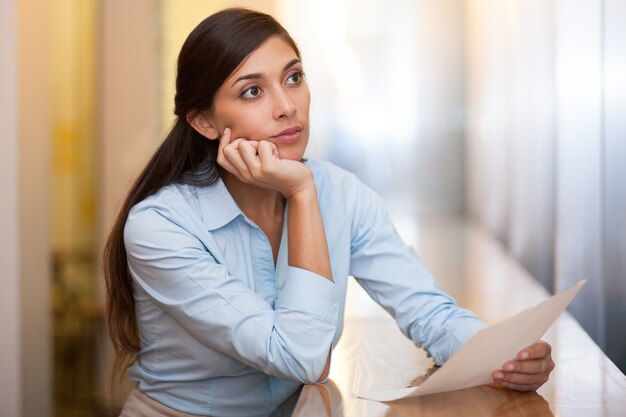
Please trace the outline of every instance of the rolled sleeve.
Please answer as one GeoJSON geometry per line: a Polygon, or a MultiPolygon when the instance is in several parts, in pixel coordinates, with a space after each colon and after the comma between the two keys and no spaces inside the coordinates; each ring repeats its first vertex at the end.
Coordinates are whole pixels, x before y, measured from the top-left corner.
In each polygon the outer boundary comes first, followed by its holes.
{"type": "Polygon", "coordinates": [[[307,270],[291,266],[289,266],[287,271],[288,279],[286,279],[277,296],[277,309],[282,308],[302,311],[316,316],[333,324],[336,324],[339,306],[334,282],[307,270]]]}
{"type": "MultiPolygon", "coordinates": [[[[320,376],[326,364],[327,357],[332,347],[332,342],[337,325],[339,305],[336,285],[331,281],[313,272],[289,265],[287,268],[279,272],[276,298],[277,324],[278,329],[297,327],[300,331],[295,339],[279,331],[284,343],[288,343],[292,348],[291,353],[300,360],[289,360],[285,358],[280,361],[296,366],[290,370],[294,374],[299,375],[299,382],[310,384],[318,382],[320,376]],[[324,332],[319,332],[323,328],[328,330],[324,332]]],[[[283,350],[277,349],[276,354],[282,354],[283,350]]]]}
{"type": "Polygon", "coordinates": [[[445,327],[441,329],[440,337],[433,341],[430,341],[427,350],[428,354],[437,365],[442,365],[451,357],[480,330],[486,327],[486,324],[481,321],[476,319],[472,314],[468,312],[468,317],[463,319],[458,317],[451,328],[445,327]]]}

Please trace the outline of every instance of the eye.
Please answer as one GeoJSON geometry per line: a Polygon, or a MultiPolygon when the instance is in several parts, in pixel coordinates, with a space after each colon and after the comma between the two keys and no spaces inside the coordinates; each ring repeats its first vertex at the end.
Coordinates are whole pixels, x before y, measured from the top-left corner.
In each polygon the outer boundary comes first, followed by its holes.
{"type": "Polygon", "coordinates": [[[254,99],[258,98],[261,93],[261,89],[257,86],[251,86],[243,91],[240,95],[242,98],[247,99],[254,99]]]}
{"type": "Polygon", "coordinates": [[[287,84],[296,85],[300,84],[302,81],[304,77],[304,73],[301,71],[297,71],[292,73],[287,77],[287,84]]]}

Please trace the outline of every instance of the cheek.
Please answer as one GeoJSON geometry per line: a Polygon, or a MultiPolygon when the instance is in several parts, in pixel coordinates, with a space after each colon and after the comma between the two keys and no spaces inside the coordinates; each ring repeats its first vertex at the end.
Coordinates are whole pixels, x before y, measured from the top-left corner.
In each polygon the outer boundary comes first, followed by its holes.
{"type": "Polygon", "coordinates": [[[310,104],[310,93],[308,88],[306,88],[294,96],[294,100],[297,104],[298,110],[302,112],[305,112],[308,117],[309,106],[310,104]]]}
{"type": "Polygon", "coordinates": [[[225,113],[222,118],[223,127],[229,127],[232,131],[233,138],[244,138],[252,140],[260,140],[266,138],[261,128],[265,124],[262,119],[260,110],[251,108],[247,109],[240,109],[229,114],[225,113]]]}
{"type": "Polygon", "coordinates": [[[304,96],[306,97],[307,104],[307,108],[311,98],[310,93],[310,88],[309,90],[308,85],[305,84],[305,92],[304,96]]]}

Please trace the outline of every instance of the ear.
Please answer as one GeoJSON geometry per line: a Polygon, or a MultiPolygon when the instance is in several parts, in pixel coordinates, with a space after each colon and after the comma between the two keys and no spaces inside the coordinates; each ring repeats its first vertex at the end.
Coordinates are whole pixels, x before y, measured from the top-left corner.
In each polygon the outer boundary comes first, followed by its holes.
{"type": "Polygon", "coordinates": [[[194,112],[187,114],[186,119],[189,124],[200,134],[208,139],[213,140],[218,139],[220,136],[218,129],[217,129],[207,113],[201,112],[194,112]]]}

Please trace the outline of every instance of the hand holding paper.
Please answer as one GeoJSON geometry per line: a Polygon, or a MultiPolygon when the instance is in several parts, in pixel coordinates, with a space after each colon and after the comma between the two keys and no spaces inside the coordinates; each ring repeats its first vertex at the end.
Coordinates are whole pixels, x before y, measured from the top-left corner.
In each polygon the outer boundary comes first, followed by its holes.
{"type": "Polygon", "coordinates": [[[512,317],[502,322],[481,330],[438,370],[419,386],[386,391],[356,394],[359,397],[379,401],[391,401],[407,397],[418,396],[466,388],[491,383],[493,370],[501,369],[502,364],[508,360],[515,357],[519,351],[539,340],[575,296],[586,281],[581,281],[570,288],[549,298],[536,306],[523,311],[512,317]]]}
{"type": "Polygon", "coordinates": [[[506,362],[501,369],[495,370],[492,374],[494,381],[505,387],[520,391],[535,391],[549,379],[549,376],[555,365],[551,356],[551,345],[541,340],[517,353],[517,357],[506,362]]]}

